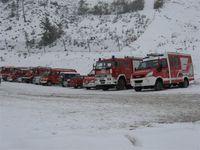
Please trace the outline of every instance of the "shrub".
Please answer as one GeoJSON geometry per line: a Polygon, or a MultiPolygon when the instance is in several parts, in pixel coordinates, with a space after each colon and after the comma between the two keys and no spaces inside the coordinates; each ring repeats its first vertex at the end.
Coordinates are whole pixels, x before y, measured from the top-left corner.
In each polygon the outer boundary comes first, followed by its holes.
{"type": "Polygon", "coordinates": [[[89,9],[88,5],[85,0],[80,0],[78,4],[79,5],[78,8],[78,14],[80,15],[84,15],[88,13],[89,9]]]}
{"type": "Polygon", "coordinates": [[[162,8],[164,4],[164,0],[156,0],[154,3],[154,9],[158,9],[162,8]]]}
{"type": "Polygon", "coordinates": [[[98,2],[98,4],[97,4],[88,12],[94,15],[106,15],[111,14],[111,12],[109,4],[104,2],[98,2]]]}
{"type": "Polygon", "coordinates": [[[0,0],[0,2],[5,3],[9,2],[9,0],[0,0]]]}
{"type": "Polygon", "coordinates": [[[144,6],[144,0],[133,0],[135,1],[127,0],[113,0],[115,1],[110,4],[105,2],[100,1],[95,5],[91,8],[89,8],[87,3],[83,0],[81,0],[79,1],[78,14],[81,15],[87,14],[100,15],[108,15],[112,13],[122,14],[124,13],[133,12],[141,10],[143,10],[144,6]]]}

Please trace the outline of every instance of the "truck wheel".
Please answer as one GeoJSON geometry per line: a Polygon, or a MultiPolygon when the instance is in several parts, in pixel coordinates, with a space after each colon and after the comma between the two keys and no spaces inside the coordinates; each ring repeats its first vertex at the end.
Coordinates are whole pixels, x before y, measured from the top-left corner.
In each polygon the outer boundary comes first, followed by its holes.
{"type": "Polygon", "coordinates": [[[188,78],[187,80],[185,77],[184,82],[181,83],[180,82],[179,87],[183,88],[187,88],[189,85],[189,83],[188,78]]]}
{"type": "Polygon", "coordinates": [[[32,84],[36,84],[34,79],[32,82],[32,84]]]}
{"type": "Polygon", "coordinates": [[[86,87],[87,91],[88,90],[92,89],[90,87],[86,87]]]}
{"type": "Polygon", "coordinates": [[[129,85],[126,85],[126,89],[133,89],[133,86],[129,85]]]}
{"type": "Polygon", "coordinates": [[[67,86],[63,83],[62,82],[62,87],[66,87],[67,86]]]}
{"type": "Polygon", "coordinates": [[[157,91],[163,90],[163,85],[162,81],[158,80],[157,80],[155,84],[154,89],[157,91]]]}
{"type": "Polygon", "coordinates": [[[138,92],[142,91],[142,87],[136,87],[134,88],[136,92],[138,92]]]}
{"type": "Polygon", "coordinates": [[[118,81],[116,88],[118,90],[124,90],[126,86],[125,80],[122,78],[121,77],[118,81]]]}
{"type": "Polygon", "coordinates": [[[102,90],[105,91],[109,90],[109,87],[103,87],[102,90]]]}
{"type": "Polygon", "coordinates": [[[163,87],[166,89],[170,89],[171,88],[171,84],[168,84],[163,87]]]}
{"type": "Polygon", "coordinates": [[[49,80],[47,83],[47,86],[51,86],[52,84],[49,80]]]}

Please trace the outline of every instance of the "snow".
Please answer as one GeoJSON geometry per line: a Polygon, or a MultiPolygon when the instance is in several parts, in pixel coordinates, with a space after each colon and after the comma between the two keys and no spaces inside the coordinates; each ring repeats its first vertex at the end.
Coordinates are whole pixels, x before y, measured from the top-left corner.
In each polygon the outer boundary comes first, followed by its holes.
{"type": "Polygon", "coordinates": [[[0,87],[0,149],[9,150],[22,149],[27,150],[42,149],[40,150],[49,149],[53,150],[56,149],[62,150],[66,149],[75,150],[93,149],[91,150],[110,149],[123,150],[136,149],[140,150],[155,149],[164,150],[168,148],[179,150],[190,148],[199,150],[199,133],[200,126],[199,122],[200,110],[200,97],[199,93],[200,89],[199,82],[194,82],[188,89],[171,89],[158,92],[149,91],[136,93],[134,90],[118,91],[107,91],[64,88],[58,86],[52,87],[40,86],[29,84],[3,82],[0,87]],[[188,141],[180,145],[181,141],[188,141]]]}
{"type": "Polygon", "coordinates": [[[199,150],[200,148],[199,137],[200,139],[200,126],[199,122],[195,123],[184,123],[180,124],[178,123],[174,124],[160,125],[155,125],[155,127],[146,128],[138,129],[134,132],[132,134],[135,139],[136,139],[136,143],[134,149],[137,150],[170,150],[168,149],[175,150],[189,150],[187,149],[195,150],[199,150]]]}
{"type": "Polygon", "coordinates": [[[41,150],[47,149],[49,150],[53,150],[57,149],[62,150],[66,149],[71,150],[103,150],[101,149],[108,150],[112,149],[119,150],[133,150],[131,149],[140,150],[166,150],[170,149],[175,150],[186,150],[190,149],[195,150],[199,150],[200,146],[199,142],[200,134],[200,126],[199,122],[196,123],[185,123],[181,124],[177,123],[176,124],[156,125],[156,124],[152,127],[136,129],[136,130],[125,133],[118,133],[120,132],[112,133],[108,132],[100,133],[74,133],[63,131],[63,133],[56,135],[43,135],[39,137],[37,135],[30,138],[32,139],[27,138],[23,138],[19,136],[14,144],[7,141],[5,141],[4,146],[0,148],[6,150],[8,149],[7,144],[10,144],[9,147],[16,146],[12,149],[28,150],[32,150],[36,149],[41,150]],[[128,139],[135,139],[134,146],[128,139]]]}

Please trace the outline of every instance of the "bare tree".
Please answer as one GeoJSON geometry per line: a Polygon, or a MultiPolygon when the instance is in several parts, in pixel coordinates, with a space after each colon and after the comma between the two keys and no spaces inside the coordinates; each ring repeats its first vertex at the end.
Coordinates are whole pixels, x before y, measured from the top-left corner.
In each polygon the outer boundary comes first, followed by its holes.
{"type": "Polygon", "coordinates": [[[64,51],[68,51],[67,50],[64,38],[62,38],[63,45],[64,47],[64,51]]]}
{"type": "Polygon", "coordinates": [[[8,47],[8,43],[6,39],[5,38],[5,43],[7,51],[9,51],[8,47]]]}
{"type": "Polygon", "coordinates": [[[16,17],[18,21],[19,19],[19,1],[21,0],[16,0],[16,17]]]}
{"type": "Polygon", "coordinates": [[[29,43],[29,41],[30,43],[28,34],[24,29],[25,42],[26,47],[28,54],[30,54],[29,43]]]}
{"type": "Polygon", "coordinates": [[[121,51],[121,48],[120,45],[121,47],[118,35],[117,38],[117,44],[119,52],[121,51]]]}
{"type": "Polygon", "coordinates": [[[23,14],[24,22],[26,22],[26,18],[24,5],[24,0],[22,0],[22,8],[23,14]]]}
{"type": "Polygon", "coordinates": [[[91,52],[90,41],[91,40],[87,39],[87,44],[89,51],[90,52],[91,52]]]}

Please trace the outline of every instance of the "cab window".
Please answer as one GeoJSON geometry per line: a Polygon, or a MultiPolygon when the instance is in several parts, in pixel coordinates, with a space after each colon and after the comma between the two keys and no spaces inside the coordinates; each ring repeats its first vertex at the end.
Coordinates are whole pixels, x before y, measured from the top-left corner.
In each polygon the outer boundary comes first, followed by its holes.
{"type": "Polygon", "coordinates": [[[161,62],[160,62],[163,68],[167,68],[168,64],[167,66],[167,60],[166,59],[162,59],[161,62]]]}

